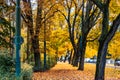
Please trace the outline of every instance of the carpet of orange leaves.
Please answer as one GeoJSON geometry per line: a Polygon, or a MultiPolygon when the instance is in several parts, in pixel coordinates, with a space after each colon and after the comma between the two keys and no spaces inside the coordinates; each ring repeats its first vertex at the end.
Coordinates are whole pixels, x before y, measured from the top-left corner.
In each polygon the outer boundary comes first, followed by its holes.
{"type": "MultiPolygon", "coordinates": [[[[73,67],[73,66],[67,63],[62,63],[58,62],[58,64],[56,66],[49,70],[45,72],[35,72],[33,75],[33,76],[32,80],[94,80],[95,69],[95,65],[91,64],[85,64],[85,70],[83,71],[79,71],[78,72],[77,67],[73,67]]],[[[106,68],[105,76],[105,80],[120,80],[120,70],[113,68],[106,68]]]]}

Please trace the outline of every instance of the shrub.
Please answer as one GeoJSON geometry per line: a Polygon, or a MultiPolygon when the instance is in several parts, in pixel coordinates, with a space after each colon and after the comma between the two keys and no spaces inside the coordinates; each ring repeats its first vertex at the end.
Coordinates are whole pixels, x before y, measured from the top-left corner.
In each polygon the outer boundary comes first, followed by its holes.
{"type": "Polygon", "coordinates": [[[26,63],[23,63],[22,66],[21,76],[23,77],[23,80],[31,80],[32,78],[32,72],[33,74],[32,66],[26,63]]]}
{"type": "Polygon", "coordinates": [[[44,59],[41,60],[42,66],[40,71],[44,71],[48,70],[53,67],[55,66],[56,62],[56,60],[54,56],[47,56],[46,63],[46,68],[44,68],[44,59]]]}
{"type": "MultiPolygon", "coordinates": [[[[15,74],[15,59],[14,59],[10,56],[6,54],[0,54],[0,80],[17,80],[15,74]]],[[[18,80],[31,80],[32,78],[32,66],[26,63],[22,63],[21,66],[21,72],[20,79],[18,80]]]]}
{"type": "Polygon", "coordinates": [[[11,72],[15,72],[15,70],[14,65],[15,67],[15,62],[13,58],[8,55],[4,54],[0,54],[0,73],[3,73],[8,72],[6,73],[11,72]]]}
{"type": "Polygon", "coordinates": [[[15,60],[10,56],[6,54],[8,53],[3,53],[5,54],[1,53],[0,56],[0,80],[15,80],[15,74],[14,76],[15,70],[15,60]]]}

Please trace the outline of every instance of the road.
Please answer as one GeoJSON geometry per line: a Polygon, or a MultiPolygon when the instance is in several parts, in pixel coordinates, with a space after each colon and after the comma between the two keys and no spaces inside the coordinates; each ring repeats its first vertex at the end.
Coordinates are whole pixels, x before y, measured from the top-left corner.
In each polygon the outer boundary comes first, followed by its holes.
{"type": "MultiPolygon", "coordinates": [[[[118,69],[120,69],[120,66],[114,66],[114,64],[106,64],[106,67],[118,69]]],[[[97,65],[95,63],[87,63],[90,64],[97,65]]]]}
{"type": "Polygon", "coordinates": [[[120,66],[114,66],[114,64],[106,64],[106,67],[115,68],[116,69],[120,69],[120,66]]]}

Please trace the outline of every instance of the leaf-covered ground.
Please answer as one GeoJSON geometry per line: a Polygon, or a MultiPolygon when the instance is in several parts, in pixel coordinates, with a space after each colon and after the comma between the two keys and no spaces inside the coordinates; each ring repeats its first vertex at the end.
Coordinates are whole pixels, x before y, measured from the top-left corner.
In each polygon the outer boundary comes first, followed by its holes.
{"type": "MultiPolygon", "coordinates": [[[[49,70],[45,72],[37,72],[33,74],[33,79],[31,80],[94,80],[95,69],[95,65],[91,64],[85,64],[85,70],[83,71],[78,71],[76,67],[74,67],[67,63],[62,63],[58,62],[58,64],[56,66],[49,70]]],[[[120,80],[120,69],[110,68],[106,68],[105,79],[106,80],[120,80]]]]}

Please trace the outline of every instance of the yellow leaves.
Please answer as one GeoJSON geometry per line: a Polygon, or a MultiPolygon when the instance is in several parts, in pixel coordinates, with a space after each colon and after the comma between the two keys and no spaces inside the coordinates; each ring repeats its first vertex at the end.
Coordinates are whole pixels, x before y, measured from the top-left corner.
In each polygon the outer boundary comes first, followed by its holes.
{"type": "Polygon", "coordinates": [[[65,42],[65,43],[63,48],[70,49],[68,50],[72,49],[72,45],[71,42],[65,42]]]}
{"type": "Polygon", "coordinates": [[[58,30],[53,30],[51,36],[52,40],[54,38],[55,39],[59,39],[59,40],[64,38],[68,38],[68,32],[64,30],[60,29],[56,29],[58,30]]]}
{"type": "Polygon", "coordinates": [[[59,27],[54,27],[58,29],[53,30],[51,35],[50,36],[50,47],[58,52],[58,55],[60,55],[64,54],[67,49],[70,48],[71,48],[71,44],[69,42],[69,36],[67,31],[63,29],[62,29],[59,27]]]}
{"type": "Polygon", "coordinates": [[[61,55],[64,54],[66,50],[65,48],[61,47],[58,52],[60,56],[61,55]]]}
{"type": "Polygon", "coordinates": [[[120,57],[120,51],[119,48],[120,50],[120,45],[119,40],[120,42],[120,38],[119,35],[120,37],[120,32],[117,32],[116,34],[110,43],[108,49],[109,53],[112,54],[112,58],[116,59],[116,58],[120,57]]]}
{"type": "Polygon", "coordinates": [[[110,19],[113,20],[114,20],[116,16],[120,13],[120,0],[111,0],[110,5],[110,10],[109,8],[110,12],[110,19]]]}
{"type": "Polygon", "coordinates": [[[67,41],[68,37],[68,33],[63,30],[57,29],[59,30],[56,30],[52,31],[52,33],[50,37],[51,41],[51,43],[56,43],[57,45],[61,45],[63,43],[67,41]]]}
{"type": "Polygon", "coordinates": [[[56,52],[53,48],[49,47],[47,48],[49,49],[47,53],[51,56],[56,54],[54,53],[56,52]]]}
{"type": "Polygon", "coordinates": [[[91,58],[96,55],[97,55],[97,51],[96,50],[91,48],[87,46],[86,48],[86,52],[85,57],[90,58],[91,58]]]}

